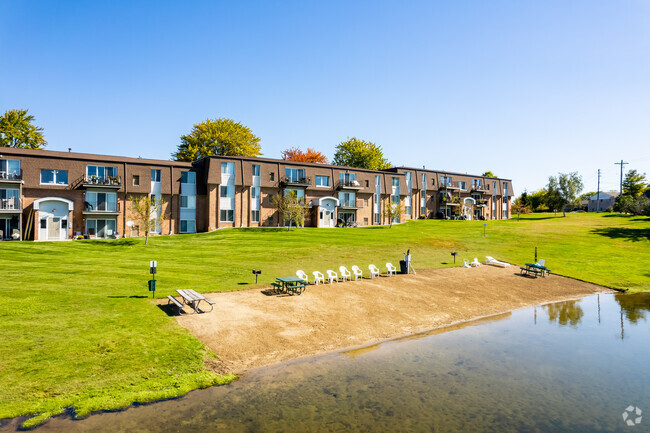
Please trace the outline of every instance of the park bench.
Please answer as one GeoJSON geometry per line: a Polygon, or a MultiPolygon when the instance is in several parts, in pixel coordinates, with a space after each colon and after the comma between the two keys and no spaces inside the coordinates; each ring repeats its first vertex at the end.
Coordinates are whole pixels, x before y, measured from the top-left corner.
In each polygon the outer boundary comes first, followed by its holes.
{"type": "Polygon", "coordinates": [[[170,295],[168,296],[167,297],[168,301],[168,305],[172,304],[173,305],[178,309],[178,313],[179,315],[185,312],[183,310],[184,305],[175,298],[174,296],[170,295]]]}

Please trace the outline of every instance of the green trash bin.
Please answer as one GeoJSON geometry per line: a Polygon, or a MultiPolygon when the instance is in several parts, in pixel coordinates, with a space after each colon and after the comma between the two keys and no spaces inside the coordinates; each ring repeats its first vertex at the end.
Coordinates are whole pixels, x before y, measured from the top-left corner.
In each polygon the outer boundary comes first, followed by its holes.
{"type": "Polygon", "coordinates": [[[156,285],[157,281],[155,280],[150,280],[149,279],[148,284],[149,291],[155,292],[156,288],[156,285]]]}

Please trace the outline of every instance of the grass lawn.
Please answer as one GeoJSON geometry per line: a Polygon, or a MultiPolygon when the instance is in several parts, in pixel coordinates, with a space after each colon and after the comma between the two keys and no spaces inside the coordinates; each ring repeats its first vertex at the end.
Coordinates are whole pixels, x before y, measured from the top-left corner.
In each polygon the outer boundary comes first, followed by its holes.
{"type": "Polygon", "coordinates": [[[568,214],[566,218],[537,214],[506,221],[488,221],[485,238],[481,221],[417,221],[397,226],[350,229],[302,229],[298,230],[258,229],[222,230],[214,233],[151,238],[149,247],[140,239],[36,243],[30,242],[0,242],[0,266],[3,270],[0,294],[0,376],[0,419],[28,414],[35,415],[25,426],[33,425],[70,407],[79,417],[96,410],[121,408],[130,404],[180,395],[194,389],[231,381],[234,377],[217,375],[204,369],[204,360],[214,355],[155,304],[147,290],[149,260],[158,260],[158,298],[174,293],[177,288],[192,288],[202,293],[255,287],[251,269],[262,269],[259,287],[278,276],[293,275],[297,269],[323,271],[356,264],[365,270],[370,262],[384,269],[387,260],[396,264],[410,247],[413,265],[416,269],[454,266],[451,251],[458,251],[457,266],[463,258],[484,260],[484,255],[519,264],[534,260],[534,247],[555,273],[619,289],[650,292],[650,219],[612,214],[568,214]]]}

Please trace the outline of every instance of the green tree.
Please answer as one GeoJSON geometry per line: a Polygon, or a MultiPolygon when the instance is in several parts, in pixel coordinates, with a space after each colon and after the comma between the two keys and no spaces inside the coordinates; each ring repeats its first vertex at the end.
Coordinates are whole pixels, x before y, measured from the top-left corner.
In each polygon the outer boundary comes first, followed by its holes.
{"type": "Polygon", "coordinates": [[[487,171],[482,174],[483,177],[493,178],[497,178],[491,171],[487,171]]]}
{"type": "Polygon", "coordinates": [[[172,156],[175,160],[192,162],[208,156],[257,156],[261,155],[260,139],[247,127],[230,119],[220,118],[212,120],[208,118],[203,122],[194,125],[190,134],[181,136],[181,142],[172,156]]]}
{"type": "Polygon", "coordinates": [[[400,222],[401,217],[404,213],[404,207],[399,203],[391,201],[385,206],[383,210],[384,218],[389,221],[389,228],[393,228],[392,227],[393,222],[400,222]]]}
{"type": "Polygon", "coordinates": [[[361,140],[353,137],[345,141],[341,142],[336,146],[336,150],[333,161],[334,165],[355,167],[373,170],[382,170],[391,168],[391,164],[384,158],[382,149],[374,143],[361,140]]]}
{"type": "Polygon", "coordinates": [[[528,194],[528,199],[530,208],[534,211],[538,212],[543,211],[547,211],[549,208],[546,202],[547,197],[547,193],[546,189],[541,189],[541,190],[528,194]]]}
{"type": "Polygon", "coordinates": [[[576,206],[579,195],[583,188],[582,178],[575,172],[566,174],[561,172],[557,177],[549,176],[549,183],[547,186],[547,205],[552,209],[562,209],[565,213],[567,206],[576,206]]]}
{"type": "Polygon", "coordinates": [[[131,203],[132,216],[140,229],[144,230],[145,234],[145,245],[147,245],[149,233],[155,231],[160,226],[162,219],[162,207],[165,203],[161,196],[151,197],[147,195],[135,197],[133,196],[129,196],[129,200],[131,203]]]}
{"type": "Polygon", "coordinates": [[[306,213],[311,207],[307,203],[306,205],[304,198],[298,198],[295,191],[288,191],[288,193],[282,194],[279,193],[274,195],[271,199],[272,204],[277,208],[281,221],[288,222],[287,227],[288,231],[294,225],[297,227],[303,227],[306,213]]]}
{"type": "Polygon", "coordinates": [[[643,193],[646,187],[646,177],[635,170],[629,170],[626,175],[622,185],[623,195],[628,195],[634,197],[636,197],[643,193]]]}
{"type": "Polygon", "coordinates": [[[0,147],[24,148],[31,149],[42,149],[47,143],[42,133],[43,129],[31,124],[35,119],[33,115],[28,115],[28,109],[16,109],[7,111],[0,118],[0,147]]]}

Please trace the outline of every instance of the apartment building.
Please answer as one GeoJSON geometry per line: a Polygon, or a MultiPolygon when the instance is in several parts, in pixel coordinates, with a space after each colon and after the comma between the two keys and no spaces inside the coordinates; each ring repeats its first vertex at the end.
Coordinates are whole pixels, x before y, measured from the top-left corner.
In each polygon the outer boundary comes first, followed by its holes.
{"type": "Polygon", "coordinates": [[[309,205],[304,225],[316,227],[335,227],[341,225],[375,225],[388,224],[383,210],[391,203],[399,203],[406,212],[395,222],[420,218],[501,219],[510,218],[510,200],[513,195],[511,180],[402,167],[379,171],[329,165],[250,157],[208,157],[194,163],[38,150],[3,148],[0,152],[0,239],[64,240],[81,235],[93,238],[110,238],[140,235],[140,230],[131,213],[131,197],[160,196],[164,201],[161,223],[154,234],[195,233],[230,227],[285,226],[284,222],[273,204],[273,195],[292,193],[309,205]]]}

